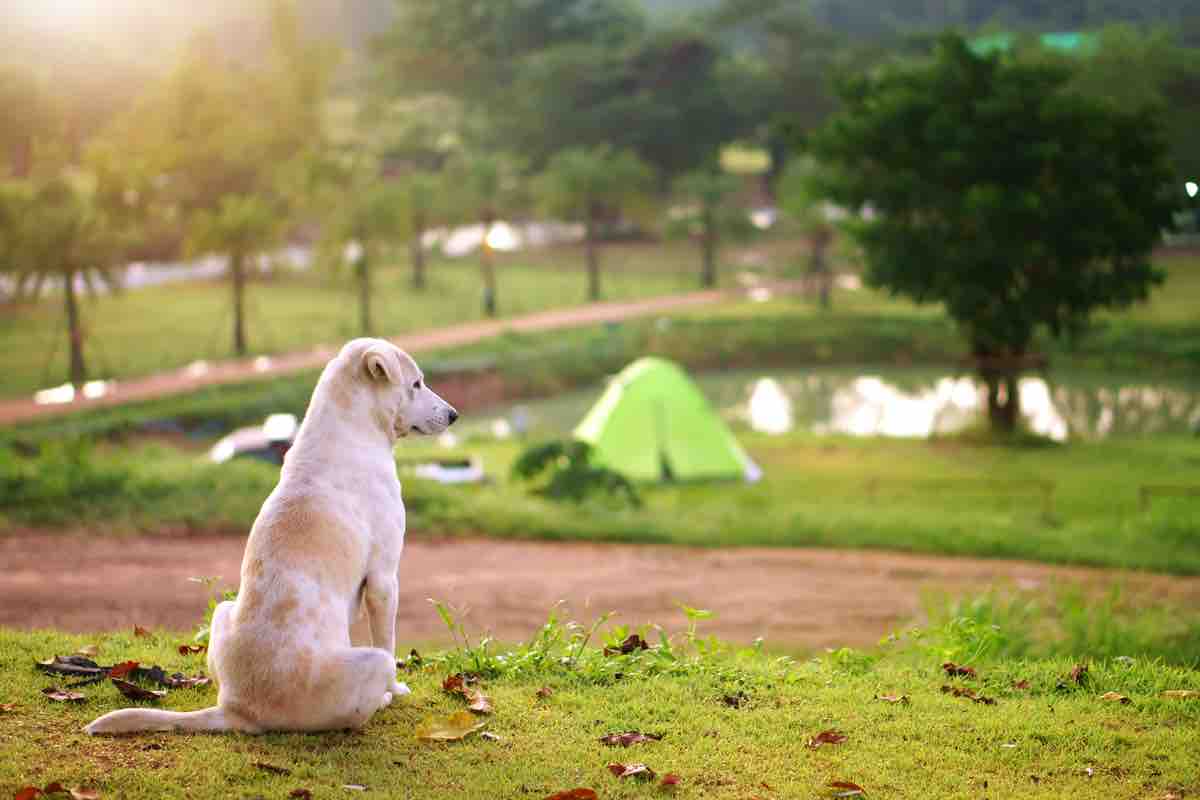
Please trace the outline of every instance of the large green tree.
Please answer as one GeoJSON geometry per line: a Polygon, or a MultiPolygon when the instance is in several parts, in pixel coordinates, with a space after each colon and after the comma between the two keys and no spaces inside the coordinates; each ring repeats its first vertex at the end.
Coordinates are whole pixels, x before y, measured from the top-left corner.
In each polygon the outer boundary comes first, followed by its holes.
{"type": "Polygon", "coordinates": [[[575,148],[562,151],[553,157],[540,181],[540,187],[543,203],[550,212],[582,220],[585,228],[584,246],[588,280],[588,299],[594,302],[602,297],[600,269],[600,229],[606,218],[616,218],[646,193],[652,175],[649,167],[630,151],[617,151],[605,145],[592,148],[575,148]]]}
{"type": "Polygon", "coordinates": [[[676,182],[676,194],[695,205],[700,229],[699,239],[702,259],[700,285],[707,288],[715,287],[717,283],[718,249],[723,232],[738,233],[746,228],[745,211],[732,202],[744,184],[737,176],[721,172],[715,169],[701,169],[683,175],[676,182]]]}
{"type": "Polygon", "coordinates": [[[1150,264],[1150,253],[1171,217],[1164,189],[1170,178],[1162,121],[1152,112],[1116,108],[1069,90],[1072,75],[1069,68],[974,55],[962,39],[948,35],[928,62],[890,68],[857,78],[842,89],[843,108],[809,141],[810,150],[822,164],[824,191],[833,202],[852,210],[871,209],[848,226],[865,251],[868,282],[920,302],[940,302],[961,328],[987,388],[990,419],[997,428],[1013,429],[1018,414],[1017,377],[1033,354],[1035,335],[1042,329],[1056,336],[1082,329],[1094,309],[1125,306],[1144,298],[1160,276],[1150,264]]]}

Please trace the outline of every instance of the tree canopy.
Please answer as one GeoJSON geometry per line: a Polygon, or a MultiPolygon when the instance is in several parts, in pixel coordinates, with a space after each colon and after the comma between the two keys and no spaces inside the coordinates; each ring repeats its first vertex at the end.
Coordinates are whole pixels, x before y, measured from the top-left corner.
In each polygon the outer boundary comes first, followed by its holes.
{"type": "Polygon", "coordinates": [[[1164,193],[1170,177],[1161,117],[1143,109],[1121,109],[1069,90],[1072,73],[1061,65],[976,56],[960,37],[947,36],[929,62],[898,66],[849,81],[840,92],[844,107],[809,142],[810,151],[823,165],[822,189],[832,201],[852,210],[870,209],[848,227],[866,252],[868,282],[921,302],[940,302],[961,327],[992,391],[993,420],[1008,427],[1015,421],[1015,372],[1031,352],[1038,329],[1057,335],[1079,330],[1097,307],[1122,307],[1142,298],[1159,278],[1148,257],[1170,220],[1171,205],[1164,193]]]}

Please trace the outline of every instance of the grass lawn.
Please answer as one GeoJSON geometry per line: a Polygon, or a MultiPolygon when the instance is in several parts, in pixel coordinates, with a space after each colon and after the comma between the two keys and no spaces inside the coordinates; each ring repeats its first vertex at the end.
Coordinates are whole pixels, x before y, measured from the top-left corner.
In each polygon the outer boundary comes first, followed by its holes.
{"type": "MultiPolygon", "coordinates": [[[[1000,444],[961,436],[930,441],[793,434],[774,437],[743,432],[740,437],[767,477],[757,484],[725,483],[646,487],[643,508],[614,507],[601,498],[578,505],[544,500],[507,476],[519,444],[474,439],[453,452],[411,439],[397,449],[399,458],[480,454],[493,483],[447,488],[402,474],[411,533],[470,532],[496,536],[712,546],[817,546],[882,549],[1140,569],[1182,574],[1200,574],[1200,501],[1193,497],[1154,499],[1146,510],[1138,506],[1140,485],[1185,483],[1200,462],[1200,440],[1187,437],[1122,438],[1066,445],[1000,444]],[[1038,488],[1020,481],[1047,481],[1053,488],[1048,504],[1038,488]]],[[[35,458],[0,447],[0,534],[5,526],[90,527],[98,532],[175,529],[246,531],[277,478],[277,468],[254,462],[206,464],[203,450],[183,451],[164,444],[141,442],[80,449],[66,445],[49,445],[35,458]]]]}
{"type": "MultiPolygon", "coordinates": [[[[180,367],[195,360],[232,357],[230,290],[224,282],[164,285],[85,300],[84,322],[89,338],[86,352],[94,377],[122,378],[180,367]]],[[[274,353],[341,341],[359,335],[357,289],[348,276],[335,277],[320,271],[251,284],[247,294],[248,334],[252,353],[274,353]]],[[[428,267],[428,289],[419,294],[410,289],[408,268],[403,257],[395,264],[378,268],[374,273],[373,312],[378,333],[389,336],[481,319],[481,284],[477,259],[433,260],[428,267]]],[[[66,332],[61,302],[53,296],[41,303],[6,310],[0,317],[0,395],[18,395],[61,382],[66,374],[66,332]]],[[[587,301],[583,254],[578,248],[558,248],[525,255],[501,255],[498,260],[498,304],[502,316],[515,316],[549,308],[579,305],[587,301]]],[[[698,289],[699,257],[695,247],[683,241],[657,245],[612,245],[602,256],[604,298],[618,301],[698,289]]]]}
{"type": "MultiPolygon", "coordinates": [[[[1200,790],[1200,701],[1163,693],[1200,689],[1198,673],[1139,659],[1088,660],[1080,683],[1070,678],[1079,658],[1028,660],[984,656],[971,661],[978,677],[948,677],[938,663],[972,644],[967,636],[880,655],[842,650],[806,662],[780,659],[685,637],[627,655],[604,656],[595,645],[577,651],[578,637],[558,622],[501,660],[494,649],[427,654],[422,668],[404,675],[414,695],[377,714],[363,731],[319,734],[217,735],[147,734],[115,739],[86,737],[80,728],[101,713],[131,704],[106,682],[81,688],[85,703],[51,703],[40,691],[65,680],[36,671],[33,662],[95,644],[100,665],[133,660],[191,674],[204,670],[201,656],[180,656],[175,650],[182,637],[159,631],[140,638],[127,632],[87,636],[0,631],[0,793],[58,780],[67,787],[94,787],[104,799],[283,797],[304,788],[315,798],[354,797],[363,786],[368,797],[544,798],[577,787],[592,788],[600,798],[775,798],[835,796],[832,781],[856,783],[870,797],[1179,798],[1200,790]],[[434,744],[416,739],[418,725],[463,709],[464,701],[441,691],[445,676],[472,668],[483,675],[478,687],[493,701],[494,714],[480,719],[496,737],[434,744]],[[600,736],[626,730],[662,735],[662,740],[617,749],[598,742],[600,736]],[[645,763],[660,776],[653,784],[613,777],[608,763],[645,763]],[[832,729],[846,740],[811,748],[813,736],[832,729]],[[967,689],[995,703],[974,702],[941,687],[967,689]],[[668,772],[679,777],[674,789],[659,783],[668,772]],[[1112,691],[1129,700],[1104,699],[1112,691]]],[[[157,705],[179,711],[213,705],[216,689],[212,687],[173,690],[157,705]]]]}

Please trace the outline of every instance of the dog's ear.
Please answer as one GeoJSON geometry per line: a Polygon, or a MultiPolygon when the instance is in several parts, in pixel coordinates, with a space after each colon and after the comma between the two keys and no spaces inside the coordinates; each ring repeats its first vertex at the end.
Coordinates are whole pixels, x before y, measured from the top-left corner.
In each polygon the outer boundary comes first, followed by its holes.
{"type": "Polygon", "coordinates": [[[384,383],[396,383],[399,379],[399,367],[391,353],[384,348],[375,346],[367,350],[362,357],[362,366],[365,374],[369,380],[384,383]]]}

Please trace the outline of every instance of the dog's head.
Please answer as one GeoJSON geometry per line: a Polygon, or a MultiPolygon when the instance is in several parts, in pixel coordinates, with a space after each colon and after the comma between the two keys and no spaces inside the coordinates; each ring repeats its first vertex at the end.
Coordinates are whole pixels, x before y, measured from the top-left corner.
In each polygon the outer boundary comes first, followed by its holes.
{"type": "Polygon", "coordinates": [[[414,433],[428,435],[440,434],[457,420],[458,414],[454,408],[426,385],[423,374],[413,359],[401,349],[383,339],[357,339],[348,343],[339,355],[343,362],[340,377],[351,384],[350,401],[355,404],[366,404],[369,415],[393,440],[414,433]]]}

